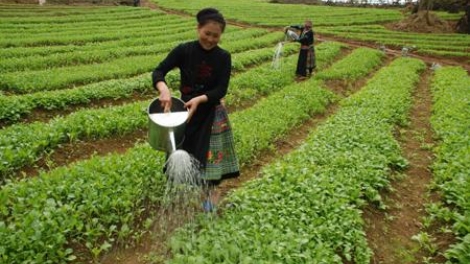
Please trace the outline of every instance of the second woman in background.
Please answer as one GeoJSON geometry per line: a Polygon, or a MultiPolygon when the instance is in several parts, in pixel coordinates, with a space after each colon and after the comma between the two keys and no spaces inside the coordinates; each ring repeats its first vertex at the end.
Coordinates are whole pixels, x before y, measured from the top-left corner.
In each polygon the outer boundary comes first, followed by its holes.
{"type": "Polygon", "coordinates": [[[314,32],[312,28],[312,23],[310,20],[306,20],[304,25],[295,25],[289,26],[285,28],[286,31],[291,28],[301,31],[299,37],[295,40],[301,44],[299,54],[297,66],[296,71],[296,75],[298,79],[304,79],[308,76],[311,76],[313,71],[316,67],[316,62],[314,44],[314,32]]]}

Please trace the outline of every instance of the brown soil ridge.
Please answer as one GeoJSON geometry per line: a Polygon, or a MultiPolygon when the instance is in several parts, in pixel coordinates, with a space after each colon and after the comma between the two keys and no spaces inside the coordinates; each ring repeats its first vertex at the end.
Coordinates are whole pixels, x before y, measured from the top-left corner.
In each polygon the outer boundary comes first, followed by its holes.
{"type": "MultiPolygon", "coordinates": [[[[429,80],[432,70],[427,70],[423,75],[414,93],[409,126],[397,129],[397,137],[402,147],[403,154],[409,162],[409,166],[402,177],[398,177],[392,182],[391,191],[383,191],[382,196],[388,209],[382,211],[372,206],[367,207],[364,211],[365,226],[369,243],[375,254],[370,263],[391,264],[412,264],[423,263],[424,258],[432,258],[435,263],[442,263],[446,262],[440,255],[422,250],[419,243],[411,238],[423,231],[422,220],[427,215],[424,207],[429,201],[429,185],[432,179],[432,173],[430,169],[433,159],[431,148],[434,143],[430,123],[432,101],[429,89],[429,80]]],[[[444,249],[449,242],[445,237],[436,241],[444,249]]]]}
{"type": "Polygon", "coordinates": [[[412,32],[427,33],[457,33],[453,25],[447,21],[440,18],[435,14],[431,12],[427,11],[419,11],[419,12],[412,14],[408,16],[404,19],[398,22],[389,24],[389,28],[393,30],[400,31],[412,32]]]}

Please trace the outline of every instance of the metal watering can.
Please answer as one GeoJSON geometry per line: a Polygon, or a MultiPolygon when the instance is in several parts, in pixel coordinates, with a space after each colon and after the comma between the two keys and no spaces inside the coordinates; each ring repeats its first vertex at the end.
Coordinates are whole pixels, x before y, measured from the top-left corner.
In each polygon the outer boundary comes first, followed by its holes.
{"type": "Polygon", "coordinates": [[[165,113],[158,98],[151,102],[148,108],[149,129],[148,136],[148,141],[152,148],[170,153],[174,151],[181,146],[184,140],[186,123],[189,114],[187,109],[184,106],[184,102],[177,98],[172,97],[172,105],[169,113],[165,113]]]}
{"type": "Polygon", "coordinates": [[[295,32],[293,30],[287,29],[285,33],[286,37],[290,38],[291,40],[295,41],[299,39],[299,35],[295,32]]]}

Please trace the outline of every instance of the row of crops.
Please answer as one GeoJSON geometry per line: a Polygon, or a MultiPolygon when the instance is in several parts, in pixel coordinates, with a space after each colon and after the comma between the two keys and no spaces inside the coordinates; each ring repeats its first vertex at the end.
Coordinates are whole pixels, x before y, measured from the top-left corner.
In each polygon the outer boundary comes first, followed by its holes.
{"type": "MultiPolygon", "coordinates": [[[[0,97],[1,106],[0,107],[0,120],[11,123],[16,121],[28,115],[32,110],[40,108],[47,109],[63,109],[72,105],[87,103],[93,100],[109,98],[114,99],[122,98],[131,95],[136,92],[143,93],[152,91],[149,73],[145,73],[135,77],[115,79],[97,82],[72,88],[38,92],[34,92],[20,95],[13,95],[6,97],[0,97]]],[[[233,70],[243,71],[245,67],[264,61],[272,57],[272,48],[266,47],[262,47],[256,50],[249,50],[234,54],[233,70]]],[[[286,55],[294,52],[294,46],[287,46],[284,52],[286,55]]],[[[169,79],[175,82],[177,77],[174,73],[169,79]]],[[[86,74],[83,78],[88,78],[86,74]]],[[[162,58],[161,54],[160,56],[156,58],[162,58]]]]}
{"type": "Polygon", "coordinates": [[[400,59],[379,71],[360,92],[341,102],[341,109],[324,124],[315,130],[300,148],[281,160],[263,169],[263,178],[251,181],[227,198],[233,207],[224,211],[224,217],[218,221],[202,222],[202,230],[195,236],[183,229],[172,241],[173,250],[176,254],[174,263],[340,263],[347,260],[356,263],[369,263],[371,252],[367,245],[361,215],[361,207],[368,201],[380,201],[379,190],[389,185],[388,175],[391,166],[404,167],[406,163],[400,154],[399,145],[393,137],[393,126],[404,121],[411,103],[411,92],[419,78],[419,74],[425,67],[424,62],[407,59],[400,59]]]}
{"type": "Polygon", "coordinates": [[[400,49],[404,47],[410,49],[414,49],[420,53],[424,54],[470,58],[470,39],[467,35],[445,34],[420,34],[416,33],[412,34],[404,32],[400,32],[389,30],[382,26],[378,25],[371,26],[368,25],[364,26],[354,26],[322,27],[318,28],[319,33],[327,35],[332,35],[350,39],[373,43],[378,46],[383,45],[393,48],[397,48],[400,49]]]}
{"type": "Polygon", "coordinates": [[[428,205],[430,224],[437,220],[446,221],[450,225],[450,230],[457,238],[457,242],[446,253],[446,258],[456,263],[470,263],[470,145],[470,79],[466,71],[459,67],[448,67],[437,70],[431,88],[434,100],[431,123],[436,134],[441,141],[435,151],[436,157],[433,167],[436,188],[442,193],[444,202],[428,205]]]}
{"type": "MultiPolygon", "coordinates": [[[[328,35],[371,43],[378,47],[384,45],[393,48],[407,47],[417,53],[443,56],[460,57],[470,61],[470,36],[463,34],[433,34],[391,31],[385,28],[382,24],[390,22],[397,22],[404,18],[403,14],[397,9],[352,8],[304,5],[300,9],[298,5],[274,4],[266,0],[242,0],[235,2],[223,2],[216,0],[206,0],[195,3],[175,0],[154,0],[159,6],[184,11],[194,15],[201,8],[207,6],[218,6],[228,18],[257,25],[281,28],[287,25],[300,24],[306,19],[312,19],[315,31],[323,35],[328,35]],[[432,42],[428,38],[433,38],[432,42]]],[[[446,19],[457,20],[462,14],[454,15],[437,13],[446,19]]]]}
{"type": "MultiPolygon", "coordinates": [[[[124,153],[96,156],[50,170],[40,172],[38,176],[20,179],[17,174],[63,144],[74,146],[80,141],[88,142],[130,134],[147,126],[146,108],[156,92],[151,88],[150,71],[176,43],[195,38],[193,19],[141,8],[71,8],[2,6],[0,20],[0,33],[7,37],[0,41],[0,121],[0,177],[3,182],[0,193],[0,263],[62,263],[98,260],[113,248],[129,246],[150,231],[164,192],[165,178],[161,171],[165,156],[136,139],[136,144],[124,153]],[[73,111],[73,113],[31,123],[24,121],[40,111],[53,109],[73,111]],[[100,100],[125,99],[123,105],[99,105],[100,100]],[[93,101],[98,107],[86,107],[93,101]]],[[[384,66],[385,54],[376,49],[358,48],[341,55],[348,46],[335,42],[324,42],[316,46],[318,72],[313,79],[300,83],[293,82],[298,45],[284,44],[281,68],[275,69],[271,64],[275,45],[284,39],[282,33],[253,28],[242,28],[229,25],[220,45],[232,52],[233,75],[226,101],[229,108],[235,110],[230,116],[234,130],[236,149],[241,163],[248,167],[264,150],[274,148],[274,143],[314,115],[324,112],[329,103],[340,103],[339,111],[316,129],[298,150],[263,169],[262,177],[233,192],[226,200],[232,205],[217,220],[205,218],[179,230],[170,243],[174,263],[368,263],[373,253],[366,243],[361,207],[371,201],[380,203],[379,190],[388,187],[391,168],[402,168],[407,165],[393,136],[393,127],[406,123],[412,92],[425,66],[420,60],[402,58],[384,66]],[[360,91],[346,99],[326,89],[323,81],[334,80],[354,81],[373,73],[381,67],[360,91]]],[[[457,242],[446,254],[447,258],[465,263],[468,250],[468,192],[462,184],[468,174],[468,112],[465,107],[468,102],[468,75],[462,68],[445,68],[436,74],[433,89],[437,100],[435,126],[443,143],[439,150],[436,164],[437,186],[447,194],[446,199],[454,207],[434,207],[432,217],[442,217],[454,225],[457,242]],[[452,91],[441,88],[452,86],[452,91]],[[449,112],[446,103],[453,106],[449,112]]],[[[200,1],[204,5],[219,6],[229,16],[231,9],[247,22],[269,25],[265,15],[261,18],[241,4],[200,1]]],[[[252,10],[262,7],[264,11],[279,14],[279,9],[260,1],[252,1],[252,10]]],[[[175,71],[167,78],[171,87],[178,87],[178,75],[175,71]]],[[[371,19],[370,10],[358,9],[355,15],[371,19]]],[[[343,9],[331,9],[340,17],[347,17],[343,9]]],[[[199,2],[184,12],[197,12],[199,2]]]]}
{"type": "MultiPolygon", "coordinates": [[[[54,229],[61,239],[53,238],[56,243],[53,251],[46,254],[49,258],[61,258],[65,253],[70,260],[75,257],[70,249],[64,247],[65,237],[74,237],[73,243],[84,240],[90,251],[98,255],[119,237],[123,240],[135,235],[138,230],[134,222],[143,214],[148,211],[149,207],[125,208],[116,199],[132,207],[142,199],[141,194],[130,195],[131,189],[127,188],[126,194],[113,190],[100,190],[110,184],[108,180],[123,187],[132,184],[138,190],[149,184],[148,179],[142,183],[128,183],[116,179],[109,174],[115,170],[115,177],[123,177],[122,166],[128,166],[134,176],[158,177],[159,181],[150,183],[159,186],[159,190],[144,190],[151,193],[152,197],[144,198],[155,202],[161,200],[164,176],[160,174],[155,175],[159,167],[163,166],[163,159],[146,145],[139,145],[124,155],[118,155],[119,161],[113,160],[113,170],[108,165],[110,157],[93,159],[79,163],[69,168],[61,168],[41,175],[35,179],[4,186],[5,208],[14,208],[6,218],[15,224],[9,227],[17,226],[20,230],[12,229],[15,236],[7,235],[17,243],[10,243],[12,248],[16,248],[27,230],[23,221],[30,222],[31,213],[39,224],[34,226],[34,232],[40,237],[38,242],[43,244],[46,234],[53,228],[44,222],[63,223],[54,229]],[[47,218],[43,220],[37,218],[38,212],[30,211],[31,207],[44,210],[44,202],[53,205],[48,209],[47,218]],[[142,171],[136,169],[138,162],[156,160],[155,167],[146,168],[142,171]],[[93,235],[79,233],[88,221],[93,222],[99,227],[93,225],[93,235]],[[96,205],[97,193],[105,195],[111,204],[101,201],[98,209],[96,205]],[[80,208],[79,212],[64,211],[64,204],[71,210],[80,208]],[[123,215],[120,220],[116,221],[121,213],[114,212],[117,206],[123,215]],[[113,208],[113,218],[107,215],[109,208],[113,208]],[[96,166],[107,168],[100,174],[96,166]],[[151,157],[141,157],[143,150],[151,157]],[[105,244],[101,244],[104,236],[108,239],[105,244]],[[77,172],[80,176],[81,184],[77,182],[77,172]],[[128,233],[116,227],[123,226],[128,233]],[[155,173],[146,175],[152,168],[155,173]],[[45,195],[44,188],[49,190],[45,195]],[[132,164],[135,159],[136,165],[127,165],[132,164]],[[123,222],[123,218],[131,222],[123,222]],[[73,225],[81,223],[77,228],[73,225]],[[91,215],[87,221],[86,215],[91,215]],[[27,194],[26,198],[20,193],[27,194]],[[64,222],[65,217],[70,220],[64,222]]],[[[307,118],[312,114],[323,111],[325,105],[334,98],[332,93],[320,88],[318,82],[308,83],[300,89],[295,85],[286,86],[279,92],[250,108],[232,115],[232,121],[236,132],[235,137],[241,163],[247,163],[257,155],[260,151],[269,147],[275,139],[280,137],[296,124],[307,118]],[[291,122],[280,122],[271,118],[273,114],[291,122]],[[298,103],[308,99],[307,103],[298,103]],[[307,99],[304,94],[311,94],[307,99]],[[286,101],[286,97],[294,99],[286,101]]],[[[322,56],[319,65],[320,69],[337,55],[341,46],[334,43],[320,45],[318,51],[322,56]]],[[[378,51],[370,50],[367,57],[376,63],[371,63],[368,72],[377,64],[378,51]]],[[[364,58],[365,52],[353,52],[345,61],[355,61],[359,53],[364,58]]],[[[90,127],[77,121],[75,127],[90,127]]],[[[28,245],[35,247],[31,240],[27,240],[28,245]]],[[[39,258],[34,249],[30,254],[39,258]]],[[[145,116],[141,114],[140,119],[145,120],[145,116]]],[[[47,245],[51,245],[52,241],[48,241],[47,245]]],[[[127,115],[124,119],[131,117],[127,115]]]]}

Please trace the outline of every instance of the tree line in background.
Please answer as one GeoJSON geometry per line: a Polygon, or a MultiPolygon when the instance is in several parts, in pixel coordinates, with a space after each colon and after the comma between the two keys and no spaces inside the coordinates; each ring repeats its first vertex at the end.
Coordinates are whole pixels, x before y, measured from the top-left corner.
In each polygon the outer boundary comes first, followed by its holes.
{"type": "Polygon", "coordinates": [[[447,11],[451,13],[457,13],[461,11],[465,11],[465,7],[470,4],[470,0],[272,0],[271,3],[290,3],[320,5],[330,5],[353,6],[367,6],[371,5],[375,6],[390,7],[394,6],[397,7],[408,7],[425,8],[431,10],[438,11],[447,11]]]}
{"type": "Polygon", "coordinates": [[[395,7],[401,7],[405,16],[408,16],[410,21],[414,21],[417,23],[423,23],[428,26],[433,26],[437,23],[441,24],[445,24],[445,21],[441,21],[437,16],[431,16],[429,11],[445,11],[451,13],[455,13],[464,12],[462,16],[456,24],[455,27],[455,32],[460,33],[470,34],[470,0],[270,0],[271,3],[297,4],[320,5],[325,5],[349,7],[380,7],[384,8],[395,7]]]}

